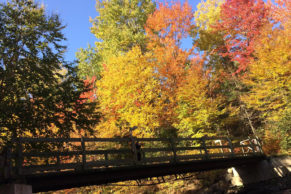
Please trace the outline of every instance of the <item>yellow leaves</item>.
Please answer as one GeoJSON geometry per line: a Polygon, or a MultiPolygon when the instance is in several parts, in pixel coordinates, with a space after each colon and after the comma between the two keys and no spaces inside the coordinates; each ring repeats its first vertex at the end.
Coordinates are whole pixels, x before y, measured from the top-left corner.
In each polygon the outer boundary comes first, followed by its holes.
{"type": "Polygon", "coordinates": [[[179,121],[175,125],[179,130],[180,134],[184,134],[187,136],[191,135],[192,136],[201,132],[202,129],[203,133],[204,135],[204,131],[211,128],[213,124],[212,121],[219,113],[217,109],[218,103],[219,105],[218,99],[213,99],[208,97],[207,93],[208,81],[203,73],[202,69],[193,68],[189,70],[189,71],[185,81],[181,85],[178,90],[177,94],[178,104],[179,104],[177,109],[179,121]]]}
{"type": "Polygon", "coordinates": [[[220,13],[221,9],[220,6],[226,1],[224,0],[205,0],[207,1],[202,0],[197,6],[197,10],[194,14],[195,20],[196,25],[202,30],[211,31],[212,29],[212,27],[211,26],[215,24],[219,19],[220,17],[220,13]]]}
{"type": "Polygon", "coordinates": [[[140,136],[147,136],[151,134],[155,128],[159,126],[158,118],[157,114],[161,111],[159,99],[159,83],[156,78],[154,67],[154,63],[152,62],[150,54],[142,54],[140,48],[136,47],[124,55],[112,58],[106,66],[106,70],[102,74],[102,79],[97,84],[98,89],[97,93],[100,97],[100,101],[101,111],[105,114],[104,125],[108,124],[105,129],[112,130],[111,135],[125,134],[129,132],[129,127],[137,126],[138,128],[134,133],[140,136]],[[117,126],[113,126],[118,122],[123,125],[117,126]]]}
{"type": "Polygon", "coordinates": [[[262,34],[261,40],[256,45],[255,50],[256,48],[255,56],[257,59],[252,61],[252,62],[249,66],[249,76],[244,79],[244,83],[251,87],[251,90],[249,94],[243,96],[242,99],[248,106],[263,112],[263,117],[267,117],[268,120],[277,121],[288,103],[288,96],[290,96],[291,76],[291,67],[290,56],[291,58],[290,28],[284,29],[274,29],[270,26],[266,26],[262,34]]]}

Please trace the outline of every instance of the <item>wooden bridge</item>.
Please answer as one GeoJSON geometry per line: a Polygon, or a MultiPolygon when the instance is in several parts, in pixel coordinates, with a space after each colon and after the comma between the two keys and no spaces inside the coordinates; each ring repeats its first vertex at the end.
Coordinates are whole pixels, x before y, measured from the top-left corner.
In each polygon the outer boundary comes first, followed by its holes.
{"type": "Polygon", "coordinates": [[[233,167],[241,165],[250,165],[261,160],[264,156],[258,139],[230,139],[226,137],[205,137],[201,138],[20,138],[13,141],[10,147],[4,150],[0,160],[0,184],[11,183],[16,182],[31,185],[33,192],[56,190],[91,185],[97,185],[120,181],[131,180],[175,174],[223,168],[233,167]]]}

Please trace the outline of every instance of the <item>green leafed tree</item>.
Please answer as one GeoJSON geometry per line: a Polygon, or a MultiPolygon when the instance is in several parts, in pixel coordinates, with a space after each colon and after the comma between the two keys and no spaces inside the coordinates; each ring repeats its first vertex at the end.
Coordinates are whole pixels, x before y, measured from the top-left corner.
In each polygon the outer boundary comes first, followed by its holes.
{"type": "Polygon", "coordinates": [[[121,52],[128,52],[135,46],[139,46],[144,52],[146,48],[146,39],[144,26],[146,22],[148,15],[153,12],[155,8],[155,4],[150,0],[96,0],[96,8],[99,15],[91,21],[93,25],[91,29],[92,34],[94,34],[97,39],[94,47],[89,47],[86,49],[81,49],[76,55],[79,62],[79,74],[83,77],[96,75],[98,77],[103,63],[107,63],[109,58],[116,55],[121,52]]]}
{"type": "Polygon", "coordinates": [[[66,47],[61,43],[65,39],[62,33],[63,26],[60,22],[58,15],[46,15],[44,7],[38,5],[31,0],[13,0],[0,4],[0,136],[5,137],[1,140],[8,140],[13,137],[26,136],[68,136],[72,131],[81,130],[87,131],[96,123],[98,116],[94,116],[93,112],[95,105],[87,103],[81,96],[89,90],[80,79],[76,76],[76,71],[71,64],[65,62],[63,56],[66,47]]]}

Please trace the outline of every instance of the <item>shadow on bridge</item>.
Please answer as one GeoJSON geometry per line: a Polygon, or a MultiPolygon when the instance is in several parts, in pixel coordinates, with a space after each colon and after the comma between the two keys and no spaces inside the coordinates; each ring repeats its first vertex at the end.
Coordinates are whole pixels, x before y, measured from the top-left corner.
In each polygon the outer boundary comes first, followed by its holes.
{"type": "Polygon", "coordinates": [[[250,139],[246,142],[239,139],[231,139],[224,137],[204,137],[202,138],[177,138],[173,139],[161,138],[72,138],[65,139],[59,138],[54,139],[44,138],[20,138],[16,140],[14,146],[7,150],[4,159],[4,164],[0,179],[0,183],[11,183],[16,182],[31,185],[34,192],[57,190],[92,185],[98,185],[115,182],[140,179],[175,174],[233,167],[244,165],[253,165],[265,158],[262,152],[261,145],[257,139],[250,139]]]}

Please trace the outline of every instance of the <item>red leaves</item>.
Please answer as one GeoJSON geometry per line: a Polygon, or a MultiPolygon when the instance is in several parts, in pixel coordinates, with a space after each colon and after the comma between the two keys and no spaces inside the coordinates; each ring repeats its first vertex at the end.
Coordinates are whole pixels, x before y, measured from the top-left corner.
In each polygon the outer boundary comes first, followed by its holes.
{"type": "Polygon", "coordinates": [[[221,31],[225,34],[225,46],[219,50],[221,55],[225,57],[227,56],[231,58],[232,61],[237,61],[239,64],[239,66],[236,73],[246,70],[248,63],[252,57],[254,49],[253,45],[255,40],[259,37],[262,27],[268,22],[268,18],[269,10],[265,4],[262,0],[228,0],[222,5],[221,16],[221,21],[215,26],[216,30],[221,31]]]}
{"type": "Polygon", "coordinates": [[[81,101],[81,103],[83,103],[87,100],[83,100],[86,99],[92,102],[96,100],[96,88],[94,87],[96,79],[96,76],[91,77],[93,78],[87,77],[87,78],[84,82],[85,86],[89,87],[90,90],[87,92],[80,95],[81,101]]]}

